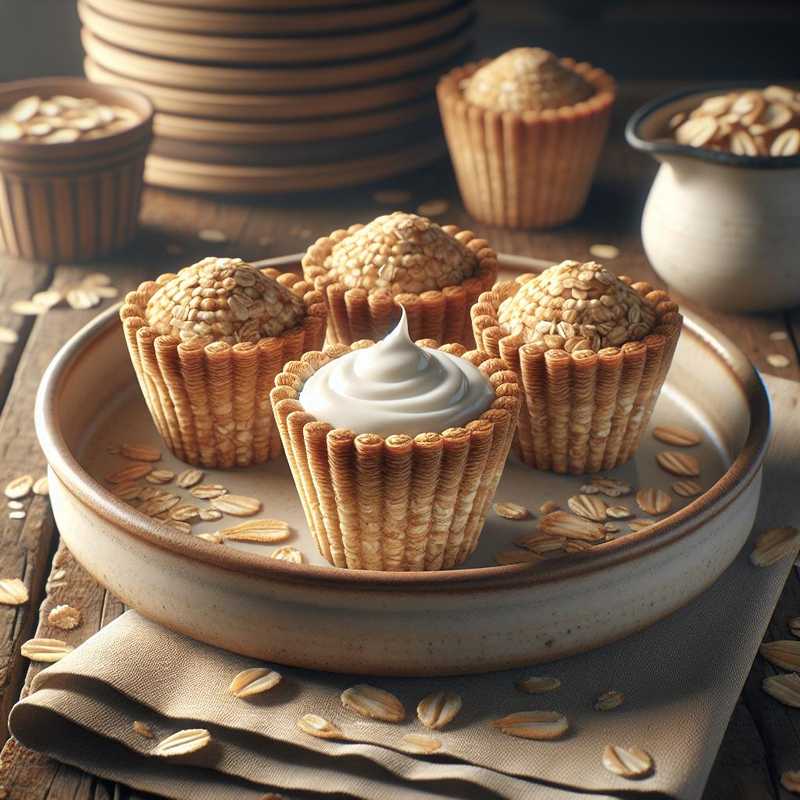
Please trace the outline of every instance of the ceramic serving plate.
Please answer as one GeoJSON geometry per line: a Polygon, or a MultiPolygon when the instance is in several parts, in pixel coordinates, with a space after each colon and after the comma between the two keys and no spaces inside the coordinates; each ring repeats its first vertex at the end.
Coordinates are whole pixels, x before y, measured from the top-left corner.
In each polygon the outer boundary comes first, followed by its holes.
{"type": "MultiPolygon", "coordinates": [[[[262,499],[264,516],[284,518],[293,529],[288,543],[303,552],[309,563],[297,565],[269,558],[273,545],[212,544],[193,535],[237,520],[197,524],[191,533],[181,533],[125,504],[113,495],[103,478],[126,463],[114,450],[123,441],[159,443],[131,369],[115,308],[109,309],[70,340],[51,363],[37,395],[36,428],[49,465],[51,503],[62,536],[76,558],[103,586],[146,616],[199,640],[250,656],[303,667],[364,674],[429,675],[476,672],[546,661],[600,646],[645,627],[682,606],[713,583],[742,547],[754,519],[770,425],[769,399],[756,372],[732,342],[696,318],[689,316],[652,424],[679,424],[701,433],[704,442],[691,450],[700,460],[703,494],[689,501],[673,494],[673,511],[647,527],[582,552],[533,564],[495,565],[495,554],[512,547],[512,539],[535,528],[535,521],[509,521],[491,512],[475,554],[458,570],[422,573],[357,572],[328,567],[316,553],[285,461],[238,471],[206,471],[205,480],[262,499]]],[[[585,481],[530,470],[510,460],[495,499],[514,501],[535,510],[545,498],[563,504],[585,481]]],[[[612,474],[640,487],[668,487],[675,480],[658,469],[653,456],[663,448],[648,432],[634,460],[612,474]]],[[[531,270],[543,265],[530,259],[504,257],[504,268],[531,270]]],[[[165,452],[161,466],[176,470],[184,467],[165,452]]],[[[295,257],[269,262],[284,269],[297,264],[295,257]]],[[[635,499],[629,495],[619,500],[635,510],[635,499]]]]}

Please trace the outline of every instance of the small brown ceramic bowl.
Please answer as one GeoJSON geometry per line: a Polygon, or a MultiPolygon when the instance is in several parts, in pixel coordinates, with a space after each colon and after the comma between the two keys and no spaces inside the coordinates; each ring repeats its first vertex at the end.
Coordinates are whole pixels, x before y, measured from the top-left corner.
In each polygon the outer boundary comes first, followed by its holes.
{"type": "Polygon", "coordinates": [[[0,84],[0,113],[25,97],[36,95],[44,98],[59,95],[96,99],[100,103],[125,107],[140,116],[138,122],[121,131],[97,138],[50,144],[10,141],[0,143],[0,251],[16,257],[47,262],[88,260],[122,248],[134,237],[137,226],[145,158],[151,141],[154,109],[147,97],[131,90],[96,85],[80,78],[52,77],[0,84]]]}

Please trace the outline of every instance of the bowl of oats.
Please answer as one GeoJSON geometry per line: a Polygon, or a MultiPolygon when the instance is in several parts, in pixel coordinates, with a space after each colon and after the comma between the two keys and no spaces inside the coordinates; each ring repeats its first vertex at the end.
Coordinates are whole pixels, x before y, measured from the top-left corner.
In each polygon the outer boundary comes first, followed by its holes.
{"type": "MultiPolygon", "coordinates": [[[[312,414],[296,409],[285,418],[293,465],[280,457],[238,468],[186,464],[164,445],[138,383],[117,309],[108,309],[70,340],[47,368],[37,398],[35,429],[49,465],[49,494],[59,530],[74,557],[117,598],[149,618],[192,637],[255,658],[314,669],[374,675],[454,675],[549,661],[604,645],[655,623],[711,586],[741,550],[753,526],[770,426],[769,400],[759,376],[736,345],[689,312],[666,381],[635,453],[626,463],[593,475],[573,476],[533,470],[513,455],[507,459],[474,549],[465,560],[432,570],[399,556],[413,552],[431,532],[454,531],[481,512],[474,501],[475,466],[452,441],[440,451],[408,453],[409,439],[389,436],[391,448],[352,447],[349,435],[323,445],[322,432],[346,420],[314,423],[312,414]],[[322,532],[343,543],[345,558],[327,560],[322,532]],[[347,569],[347,558],[362,559],[347,569]]],[[[534,259],[499,255],[501,279],[543,267],[534,259]]],[[[299,275],[302,254],[255,264],[299,275]]],[[[287,366],[295,376],[305,371],[307,359],[287,366]]],[[[215,397],[209,409],[225,410],[226,398],[215,397]]],[[[293,387],[291,374],[275,383],[293,387]]]]}
{"type": "Polygon", "coordinates": [[[627,123],[626,136],[629,145],[654,157],[661,164],[647,200],[642,219],[642,237],[645,250],[655,270],[671,287],[692,300],[725,311],[761,311],[788,308],[800,303],[800,276],[796,256],[800,243],[800,92],[784,85],[714,88],[678,93],[655,100],[638,110],[627,123]]]}
{"type": "Polygon", "coordinates": [[[137,228],[144,163],[151,141],[154,109],[148,98],[135,91],[93,84],[80,78],[51,77],[0,84],[0,206],[6,209],[0,230],[0,251],[13,256],[45,262],[88,260],[122,248],[134,238],[137,228]]]}

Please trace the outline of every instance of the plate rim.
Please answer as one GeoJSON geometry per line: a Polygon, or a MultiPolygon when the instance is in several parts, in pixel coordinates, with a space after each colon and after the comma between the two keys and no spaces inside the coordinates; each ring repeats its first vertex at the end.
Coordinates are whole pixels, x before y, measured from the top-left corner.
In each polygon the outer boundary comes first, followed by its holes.
{"type": "MultiPolygon", "coordinates": [[[[37,393],[35,407],[35,430],[49,466],[70,494],[116,528],[181,557],[254,578],[266,578],[284,583],[324,586],[337,589],[447,593],[510,590],[535,584],[552,583],[599,572],[617,564],[640,558],[691,534],[735,501],[759,473],[769,443],[771,428],[771,403],[763,380],[745,355],[729,338],[691,312],[684,312],[685,321],[682,335],[692,336],[724,363],[742,391],[752,421],[745,443],[724,474],[708,490],[685,506],[644,529],[561,559],[549,561],[545,572],[535,564],[518,564],[424,572],[387,572],[305,564],[297,565],[218,545],[182,534],[144,515],[115,496],[80,465],[60,433],[57,408],[59,391],[77,360],[91,352],[93,343],[101,336],[108,335],[119,326],[118,303],[94,318],[63,345],[45,371],[37,393]]],[[[499,265],[515,271],[539,271],[553,262],[531,257],[498,253],[499,265]]],[[[256,266],[288,268],[299,264],[302,253],[253,262],[256,266]]]]}

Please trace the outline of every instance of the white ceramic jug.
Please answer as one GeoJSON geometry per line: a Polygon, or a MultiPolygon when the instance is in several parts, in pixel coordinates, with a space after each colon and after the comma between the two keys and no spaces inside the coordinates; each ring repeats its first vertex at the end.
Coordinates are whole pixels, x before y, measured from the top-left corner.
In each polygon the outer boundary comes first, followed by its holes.
{"type": "Polygon", "coordinates": [[[671,137],[667,123],[675,113],[696,108],[706,97],[730,91],[730,87],[676,94],[653,101],[636,112],[627,123],[626,139],[634,148],[652,155],[661,164],[645,205],[642,222],[642,238],[646,254],[656,272],[672,287],[691,300],[722,310],[741,311],[776,310],[800,304],[800,157],[749,157],[678,144],[671,137]]]}

